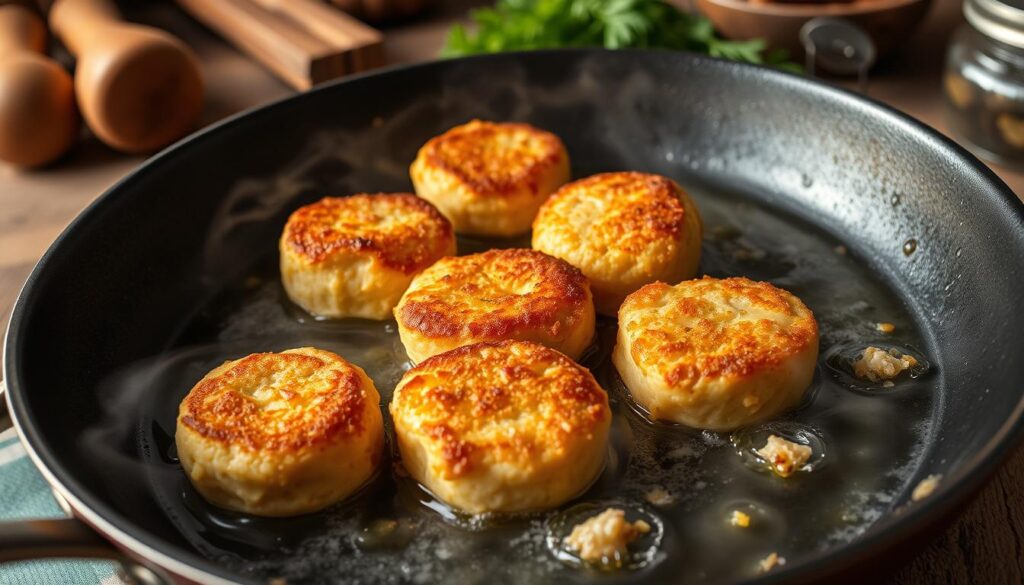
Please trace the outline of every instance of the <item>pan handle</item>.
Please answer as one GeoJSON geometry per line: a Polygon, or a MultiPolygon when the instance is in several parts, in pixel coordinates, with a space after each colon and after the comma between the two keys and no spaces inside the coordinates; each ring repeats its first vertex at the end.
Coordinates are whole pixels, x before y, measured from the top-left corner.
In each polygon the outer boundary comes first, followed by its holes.
{"type": "Polygon", "coordinates": [[[42,519],[7,522],[0,523],[0,563],[15,561],[48,558],[97,558],[120,559],[122,555],[118,549],[79,520],[70,518],[64,519],[42,519]]]}
{"type": "MultiPolygon", "coordinates": [[[[122,556],[116,547],[103,538],[84,523],[74,518],[41,519],[0,522],[0,563],[14,561],[56,557],[75,558],[118,558],[122,556]]],[[[12,427],[12,421],[6,408],[6,385],[0,378],[0,431],[6,430],[12,427]]],[[[62,506],[67,513],[69,508],[62,506]]]]}
{"type": "MultiPolygon", "coordinates": [[[[79,519],[67,518],[23,520],[0,522],[0,565],[7,562],[53,558],[110,559],[118,561],[120,565],[119,573],[123,581],[136,585],[169,585],[173,580],[160,570],[149,567],[126,557],[119,549],[79,519]]],[[[6,386],[0,378],[0,431],[12,428],[12,422],[6,408],[6,386]]],[[[60,497],[55,494],[65,511],[69,510],[60,497]]]]}
{"type": "Polygon", "coordinates": [[[120,550],[81,521],[73,518],[60,519],[46,519],[0,522],[0,563],[50,558],[109,559],[118,561],[120,565],[119,575],[122,581],[132,585],[171,585],[174,580],[161,570],[149,567],[124,556],[120,550]]]}

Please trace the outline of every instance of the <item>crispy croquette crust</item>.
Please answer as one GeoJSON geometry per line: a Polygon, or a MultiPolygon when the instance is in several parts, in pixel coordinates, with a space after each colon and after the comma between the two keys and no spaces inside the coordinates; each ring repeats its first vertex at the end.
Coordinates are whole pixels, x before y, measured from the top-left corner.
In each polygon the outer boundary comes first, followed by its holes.
{"type": "Polygon", "coordinates": [[[671,179],[658,175],[633,172],[618,172],[595,175],[563,186],[542,205],[533,224],[532,247],[563,259],[581,269],[591,283],[598,312],[614,315],[625,297],[645,284],[656,281],[676,282],[694,276],[699,262],[702,233],[702,222],[695,206],[683,189],[671,179]]]}
{"type": "Polygon", "coordinates": [[[655,419],[667,420],[699,428],[725,431],[771,418],[798,404],[813,379],[818,353],[818,329],[813,314],[797,297],[772,285],[743,278],[716,279],[707,277],[670,286],[660,282],[647,285],[627,297],[619,312],[619,331],[611,359],[634,400],[655,419]]]}
{"type": "Polygon", "coordinates": [[[227,369],[200,381],[182,403],[181,422],[203,438],[255,450],[268,451],[298,451],[360,433],[364,431],[367,392],[353,366],[342,360],[329,360],[322,356],[287,353],[254,353],[237,361],[227,369]],[[253,400],[253,394],[261,395],[258,400],[253,400]],[[273,402],[267,402],[272,394],[273,402]]]}
{"type": "MultiPolygon", "coordinates": [[[[768,283],[752,281],[741,277],[719,279],[705,278],[685,283],[686,294],[673,297],[669,303],[646,319],[627,319],[624,325],[627,333],[632,336],[631,355],[637,363],[657,370],[669,385],[711,377],[746,377],[773,367],[805,349],[819,338],[817,323],[810,311],[797,297],[768,283]],[[777,317],[734,322],[737,309],[701,298],[710,291],[729,299],[744,299],[743,311],[758,311],[772,314],[777,317]],[[685,328],[675,327],[685,322],[685,328]]],[[[652,283],[633,293],[622,306],[619,314],[627,314],[636,308],[658,306],[672,287],[663,283],[652,283]]]]}
{"type": "Polygon", "coordinates": [[[180,403],[174,439],[182,466],[193,486],[207,501],[224,508],[250,514],[279,517],[313,512],[349,496],[372,477],[381,460],[384,441],[383,418],[379,407],[380,397],[373,383],[359,367],[328,351],[307,347],[275,353],[258,353],[225,363],[209,372],[180,403]]]}
{"type": "Polygon", "coordinates": [[[409,274],[420,271],[440,256],[450,252],[449,248],[453,235],[451,223],[430,203],[412,194],[382,194],[360,194],[347,197],[326,197],[318,202],[298,209],[289,218],[282,236],[283,247],[303,261],[312,264],[322,263],[333,255],[343,251],[374,254],[384,266],[409,274]]]}
{"type": "Polygon", "coordinates": [[[525,329],[545,328],[556,336],[565,325],[582,319],[588,299],[588,284],[581,272],[567,263],[538,252],[523,249],[489,250],[475,255],[443,259],[418,277],[400,304],[396,312],[403,325],[423,335],[434,337],[448,337],[464,334],[474,337],[505,338],[525,329]]]}
{"type": "Polygon", "coordinates": [[[419,151],[410,168],[410,177],[417,194],[433,203],[453,224],[455,230],[460,233],[490,236],[513,236],[528,231],[539,208],[548,196],[570,179],[569,157],[560,139],[548,132],[520,123],[494,123],[475,120],[454,128],[428,141],[419,151]]]}
{"type": "Polygon", "coordinates": [[[570,444],[589,436],[611,419],[607,396],[590,373],[562,354],[538,344],[514,341],[468,345],[430,358],[406,374],[396,391],[402,397],[391,404],[392,416],[406,423],[413,420],[418,433],[443,454],[441,476],[451,479],[468,474],[486,457],[488,465],[508,463],[529,468],[534,459],[547,460],[564,456],[570,444]],[[517,432],[511,437],[503,431],[514,427],[517,432]]]}
{"type": "Polygon", "coordinates": [[[474,120],[429,140],[420,151],[421,164],[446,172],[456,178],[472,193],[483,197],[516,195],[524,188],[534,195],[539,195],[543,175],[563,163],[565,156],[565,148],[558,136],[524,123],[496,123],[474,120]]]}
{"type": "Polygon", "coordinates": [[[634,253],[642,253],[654,242],[667,238],[677,239],[684,229],[685,210],[679,196],[682,190],[675,182],[663,176],[634,172],[618,172],[597,174],[566,185],[542,206],[542,213],[552,213],[555,217],[566,216],[572,212],[570,208],[577,194],[596,197],[608,203],[607,214],[585,226],[574,226],[577,240],[598,247],[615,248],[634,253]]]}

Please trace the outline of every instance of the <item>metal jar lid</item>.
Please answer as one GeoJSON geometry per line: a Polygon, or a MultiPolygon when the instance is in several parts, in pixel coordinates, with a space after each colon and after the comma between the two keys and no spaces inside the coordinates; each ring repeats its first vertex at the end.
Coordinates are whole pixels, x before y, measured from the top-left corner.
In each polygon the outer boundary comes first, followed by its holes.
{"type": "Polygon", "coordinates": [[[1024,0],[965,0],[963,10],[967,21],[977,30],[986,36],[997,41],[1019,48],[1024,48],[1024,0]]]}

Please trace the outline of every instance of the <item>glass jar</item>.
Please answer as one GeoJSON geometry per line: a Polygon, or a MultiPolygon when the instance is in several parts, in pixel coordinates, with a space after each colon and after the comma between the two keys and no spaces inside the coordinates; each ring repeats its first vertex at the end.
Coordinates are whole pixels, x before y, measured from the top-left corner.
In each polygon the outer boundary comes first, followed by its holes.
{"type": "Polygon", "coordinates": [[[958,29],[952,38],[947,55],[944,85],[950,131],[955,137],[982,157],[1000,163],[1024,168],[1024,0],[964,0],[964,12],[967,22],[958,29]]]}

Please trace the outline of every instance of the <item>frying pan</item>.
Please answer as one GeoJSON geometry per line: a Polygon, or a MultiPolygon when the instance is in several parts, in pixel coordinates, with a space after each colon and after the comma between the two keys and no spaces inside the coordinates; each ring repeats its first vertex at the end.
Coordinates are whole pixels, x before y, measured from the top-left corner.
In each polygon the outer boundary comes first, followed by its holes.
{"type": "MultiPolygon", "coordinates": [[[[927,355],[939,372],[932,379],[931,437],[903,491],[888,511],[855,539],[806,553],[756,580],[802,582],[850,575],[921,545],[921,537],[949,517],[989,476],[1021,438],[1024,403],[1024,313],[1017,310],[1024,276],[1024,209],[1013,193],[976,159],[929,128],[870,100],[809,80],[767,69],[672,52],[571,50],[496,55],[397,68],[336,83],[229,119],[157,155],[87,208],[55,242],[29,277],[14,310],[6,337],[4,371],[10,413],[30,456],[77,519],[0,526],[0,560],[47,556],[119,556],[145,563],[149,579],[221,582],[252,579],[196,552],[159,510],[139,467],[120,467],[139,458],[137,445],[119,435],[106,444],[89,441],[103,417],[161,399],[141,384],[117,400],[97,390],[114,371],[175,349],[184,327],[274,245],[288,211],[328,193],[409,189],[406,167],[425,138],[473,117],[530,121],[557,133],[566,143],[577,175],[615,169],[662,170],[688,184],[711,184],[743,192],[748,204],[786,214],[838,240],[901,299],[920,331],[927,355]],[[937,491],[924,501],[906,504],[910,488],[927,474],[943,475],[937,491]]],[[[683,574],[627,573],[611,580],[683,579],[683,574]]]]}

